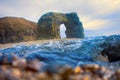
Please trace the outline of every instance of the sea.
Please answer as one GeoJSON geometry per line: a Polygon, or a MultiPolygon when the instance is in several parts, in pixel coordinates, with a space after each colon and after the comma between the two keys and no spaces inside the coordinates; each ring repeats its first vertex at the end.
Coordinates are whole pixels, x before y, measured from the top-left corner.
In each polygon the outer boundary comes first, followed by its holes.
{"type": "MultiPolygon", "coordinates": [[[[10,62],[12,54],[13,53],[18,56],[18,57],[27,59],[28,60],[38,59],[39,60],[47,65],[53,65],[51,64],[60,65],[69,65],[73,67],[84,64],[98,64],[103,65],[107,63],[108,62],[101,59],[103,58],[99,59],[98,59],[101,54],[102,51],[106,48],[110,46],[115,46],[120,45],[120,35],[113,35],[109,36],[101,36],[91,37],[87,37],[83,39],[63,39],[57,40],[55,41],[51,40],[48,42],[47,42],[40,44],[34,44],[27,46],[24,44],[18,44],[13,46],[9,48],[0,48],[0,54],[4,55],[8,55],[8,59],[10,62]]],[[[1,57],[0,59],[1,61],[1,57]]]]}

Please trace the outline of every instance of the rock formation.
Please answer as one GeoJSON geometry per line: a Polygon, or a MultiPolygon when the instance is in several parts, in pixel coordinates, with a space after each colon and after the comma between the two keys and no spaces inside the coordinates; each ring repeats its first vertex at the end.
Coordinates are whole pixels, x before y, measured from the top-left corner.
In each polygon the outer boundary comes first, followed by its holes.
{"type": "Polygon", "coordinates": [[[67,38],[83,38],[84,36],[84,32],[82,24],[79,20],[79,19],[76,13],[65,14],[59,13],[55,13],[51,12],[46,14],[45,14],[39,19],[38,24],[34,22],[29,21],[23,18],[10,17],[6,17],[0,18],[0,43],[7,43],[23,41],[27,41],[39,39],[50,39],[48,38],[52,39],[54,38],[59,39],[60,37],[60,25],[63,24],[66,26],[66,33],[65,31],[67,38]]]}
{"type": "Polygon", "coordinates": [[[119,61],[120,59],[120,44],[115,46],[110,46],[106,48],[102,51],[102,53],[104,56],[108,56],[109,61],[112,62],[119,61]]]}
{"type": "Polygon", "coordinates": [[[37,29],[37,24],[33,22],[26,20],[22,18],[10,17],[2,17],[4,18],[0,18],[0,43],[16,42],[22,41],[35,40],[37,36],[37,30],[36,27],[37,29]]]}
{"type": "Polygon", "coordinates": [[[120,61],[120,35],[113,35],[106,37],[105,42],[100,46],[105,49],[102,49],[101,54],[107,58],[109,58],[107,59],[111,62],[120,61]]]}
{"type": "Polygon", "coordinates": [[[50,12],[45,14],[39,19],[38,24],[38,29],[40,34],[39,37],[50,38],[55,38],[59,39],[60,37],[60,25],[63,24],[64,24],[66,28],[66,33],[65,31],[67,38],[83,38],[84,36],[84,32],[82,24],[79,20],[79,18],[76,13],[72,13],[66,14],[58,13],[50,12]]]}

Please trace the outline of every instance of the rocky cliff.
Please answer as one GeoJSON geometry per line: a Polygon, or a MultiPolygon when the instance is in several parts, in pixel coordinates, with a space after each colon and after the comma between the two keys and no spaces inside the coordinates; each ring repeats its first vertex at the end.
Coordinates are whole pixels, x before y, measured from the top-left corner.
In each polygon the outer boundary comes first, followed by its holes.
{"type": "Polygon", "coordinates": [[[4,18],[0,18],[0,43],[16,42],[22,41],[35,40],[37,37],[37,31],[36,27],[37,29],[37,24],[35,23],[22,18],[10,17],[2,17],[4,18]]]}
{"type": "Polygon", "coordinates": [[[82,24],[79,20],[79,16],[78,18],[77,13],[72,13],[66,14],[60,13],[50,12],[45,14],[39,19],[38,24],[38,29],[40,34],[43,34],[38,36],[43,37],[55,38],[59,39],[60,37],[60,25],[63,24],[64,24],[66,28],[66,33],[65,31],[67,38],[83,38],[84,36],[84,30],[82,24]]]}
{"type": "Polygon", "coordinates": [[[11,17],[6,17],[0,18],[0,43],[9,43],[14,42],[27,41],[39,39],[54,39],[54,38],[58,39],[62,38],[60,36],[60,25],[63,24],[66,26],[66,33],[65,31],[67,38],[83,38],[84,36],[84,30],[82,24],[79,20],[79,18],[76,13],[71,13],[67,14],[59,13],[49,12],[51,13],[47,13],[42,16],[41,17],[38,22],[38,24],[34,22],[32,22],[23,18],[11,17]]]}

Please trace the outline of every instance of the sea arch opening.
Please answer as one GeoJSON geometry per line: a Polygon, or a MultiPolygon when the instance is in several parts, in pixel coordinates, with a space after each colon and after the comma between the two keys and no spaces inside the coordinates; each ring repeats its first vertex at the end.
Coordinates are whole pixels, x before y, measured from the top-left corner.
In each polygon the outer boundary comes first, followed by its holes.
{"type": "Polygon", "coordinates": [[[66,32],[65,34],[66,28],[64,24],[61,24],[60,27],[60,37],[62,38],[66,38],[66,32]]]}

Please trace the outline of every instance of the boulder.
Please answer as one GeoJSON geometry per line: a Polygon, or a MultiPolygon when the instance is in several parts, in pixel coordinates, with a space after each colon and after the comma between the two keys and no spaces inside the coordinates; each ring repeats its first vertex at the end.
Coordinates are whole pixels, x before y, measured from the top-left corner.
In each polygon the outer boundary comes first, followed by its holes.
{"type": "Polygon", "coordinates": [[[104,49],[102,52],[103,55],[108,57],[109,61],[111,62],[120,61],[120,45],[115,45],[117,46],[110,46],[104,49]]]}
{"type": "Polygon", "coordinates": [[[46,38],[46,37],[49,38],[54,38],[58,39],[61,38],[60,35],[60,25],[63,24],[64,24],[66,28],[66,32],[64,33],[66,33],[66,37],[69,38],[83,38],[84,36],[84,30],[82,24],[83,23],[79,21],[79,16],[78,18],[77,13],[70,13],[66,14],[60,13],[51,12],[47,13],[42,16],[41,17],[38,22],[38,30],[40,34],[39,37],[46,38]]]}
{"type": "Polygon", "coordinates": [[[37,38],[37,24],[33,22],[27,20],[23,18],[11,17],[2,17],[4,18],[0,18],[0,43],[4,43],[15,42],[23,41],[34,40],[37,38]]]}

